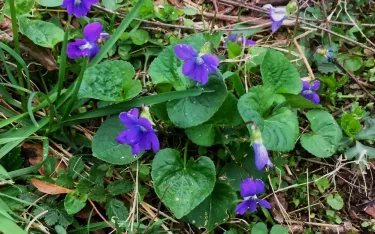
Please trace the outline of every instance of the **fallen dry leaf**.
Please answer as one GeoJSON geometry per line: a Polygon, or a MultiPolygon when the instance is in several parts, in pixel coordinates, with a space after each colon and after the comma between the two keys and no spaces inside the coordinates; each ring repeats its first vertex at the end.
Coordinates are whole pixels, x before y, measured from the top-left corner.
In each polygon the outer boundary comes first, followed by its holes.
{"type": "Polygon", "coordinates": [[[283,213],[280,208],[279,205],[286,211],[288,210],[288,204],[285,198],[285,194],[283,193],[278,193],[276,194],[277,198],[276,200],[275,196],[271,196],[270,201],[272,208],[271,212],[274,218],[278,223],[282,223],[284,222],[284,218],[283,213]]]}
{"type": "MultiPolygon", "coordinates": [[[[22,156],[26,158],[32,166],[42,162],[43,160],[43,148],[42,144],[24,142],[21,147],[22,149],[22,156]]],[[[55,177],[57,176],[56,172],[59,170],[66,170],[67,168],[65,164],[64,163],[60,163],[60,161],[56,160],[56,163],[57,169],[55,169],[55,173],[52,174],[51,177],[55,177]]],[[[39,170],[40,175],[45,175],[44,169],[43,165],[39,170]]],[[[48,156],[51,157],[55,157],[53,156],[48,156]]]]}
{"type": "Polygon", "coordinates": [[[64,194],[72,192],[72,190],[56,185],[51,183],[39,180],[33,178],[32,180],[31,178],[31,182],[40,192],[52,195],[64,194]]]}
{"type": "Polygon", "coordinates": [[[370,207],[366,207],[364,210],[367,214],[371,215],[374,219],[375,217],[375,206],[368,206],[370,207]]]}

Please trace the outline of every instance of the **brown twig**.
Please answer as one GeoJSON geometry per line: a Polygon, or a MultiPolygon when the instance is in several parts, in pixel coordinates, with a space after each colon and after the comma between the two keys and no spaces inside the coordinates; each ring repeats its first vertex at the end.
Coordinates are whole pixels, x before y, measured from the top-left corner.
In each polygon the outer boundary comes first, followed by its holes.
{"type": "Polygon", "coordinates": [[[103,221],[110,227],[114,230],[116,230],[116,228],[104,217],[96,207],[94,203],[93,203],[91,199],[88,199],[88,200],[96,212],[103,221]]]}
{"type": "Polygon", "coordinates": [[[375,49],[368,46],[364,44],[353,40],[347,37],[340,34],[327,29],[319,26],[317,26],[313,24],[308,23],[304,21],[303,22],[303,23],[311,27],[325,31],[331,33],[331,34],[341,38],[354,44],[361,47],[369,50],[373,52],[375,52],[375,49]]]}
{"type": "Polygon", "coordinates": [[[316,30],[309,30],[311,31],[306,31],[306,32],[302,34],[297,36],[293,39],[294,43],[304,62],[309,74],[311,79],[314,80],[315,80],[315,77],[310,65],[304,53],[297,40],[301,38],[306,36],[308,34],[316,30]]]}
{"type": "Polygon", "coordinates": [[[375,101],[375,97],[369,92],[355,76],[355,75],[346,68],[339,62],[336,61],[336,64],[348,74],[359,86],[373,101],[375,101]]]}
{"type": "MultiPolygon", "coordinates": [[[[177,25],[164,23],[156,21],[143,20],[143,19],[136,18],[133,20],[144,23],[158,26],[163,27],[177,28],[181,29],[192,30],[197,30],[196,28],[187,26],[177,25]]],[[[117,15],[121,17],[125,17],[127,15],[117,12],[116,12],[106,8],[99,5],[92,5],[96,8],[103,11],[108,13],[117,15]]]]}
{"type": "MultiPolygon", "coordinates": [[[[321,0],[322,8],[325,20],[325,24],[327,28],[328,30],[329,28],[329,23],[327,15],[326,7],[325,2],[325,0],[321,0]]],[[[331,36],[330,32],[326,33],[328,34],[328,38],[330,46],[332,43],[331,36]]]]}

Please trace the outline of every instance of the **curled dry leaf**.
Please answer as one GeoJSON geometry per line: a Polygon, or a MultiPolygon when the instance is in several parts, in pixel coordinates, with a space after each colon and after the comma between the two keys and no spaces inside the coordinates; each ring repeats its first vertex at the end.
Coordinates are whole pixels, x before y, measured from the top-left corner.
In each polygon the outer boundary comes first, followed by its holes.
{"type": "Polygon", "coordinates": [[[40,192],[52,195],[64,194],[72,192],[72,190],[56,185],[51,183],[39,180],[33,178],[32,180],[31,178],[31,182],[40,192]]]}

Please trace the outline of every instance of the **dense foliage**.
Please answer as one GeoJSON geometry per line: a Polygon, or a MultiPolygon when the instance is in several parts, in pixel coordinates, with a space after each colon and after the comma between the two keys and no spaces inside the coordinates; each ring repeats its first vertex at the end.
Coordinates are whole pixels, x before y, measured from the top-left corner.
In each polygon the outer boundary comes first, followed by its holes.
{"type": "MultiPolygon", "coordinates": [[[[374,58],[375,48],[371,40],[374,25],[367,24],[374,16],[359,15],[355,7],[368,5],[373,12],[374,3],[340,3],[347,13],[344,17],[332,3],[305,6],[293,1],[277,7],[269,4],[255,8],[257,13],[268,18],[254,27],[241,22],[220,28],[215,21],[223,19],[214,1],[189,6],[149,0],[19,0],[6,0],[0,18],[5,37],[0,37],[1,78],[0,187],[0,232],[7,234],[38,233],[87,233],[99,230],[105,233],[250,233],[254,234],[308,233],[337,230],[344,232],[375,229],[375,221],[367,216],[359,221],[352,220],[344,211],[372,200],[372,162],[375,152],[371,145],[375,139],[373,104],[374,58]],[[204,12],[215,11],[207,26],[204,12]],[[336,15],[337,25],[327,19],[336,15]],[[359,200],[353,202],[353,187],[359,200]]],[[[365,203],[364,211],[373,203],[365,203]]],[[[245,21],[236,15],[234,20],[245,21]]]]}

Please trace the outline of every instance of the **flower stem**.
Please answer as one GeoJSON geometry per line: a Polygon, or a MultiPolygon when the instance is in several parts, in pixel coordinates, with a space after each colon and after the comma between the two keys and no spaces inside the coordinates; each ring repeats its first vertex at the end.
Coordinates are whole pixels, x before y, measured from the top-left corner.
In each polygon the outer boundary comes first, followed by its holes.
{"type": "Polygon", "coordinates": [[[67,109],[65,111],[63,115],[63,119],[64,119],[68,116],[72,109],[75,101],[76,101],[77,96],[82,82],[84,73],[86,69],[88,62],[88,57],[85,57],[82,63],[82,67],[79,75],[76,82],[71,96],[67,105],[67,109]]]}
{"type": "Polygon", "coordinates": [[[184,169],[186,169],[187,154],[188,147],[189,143],[189,140],[186,140],[184,151],[184,169]]]}

